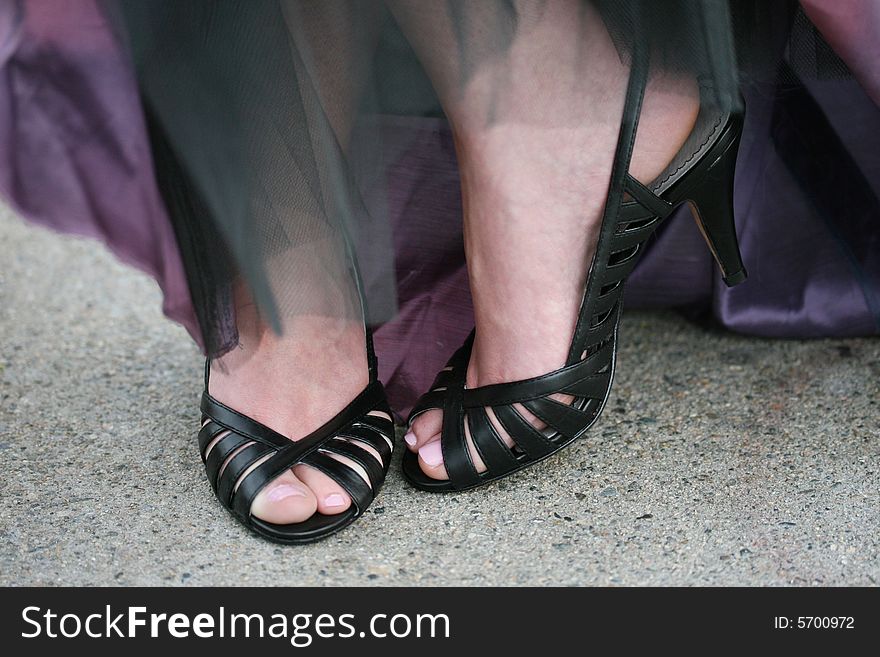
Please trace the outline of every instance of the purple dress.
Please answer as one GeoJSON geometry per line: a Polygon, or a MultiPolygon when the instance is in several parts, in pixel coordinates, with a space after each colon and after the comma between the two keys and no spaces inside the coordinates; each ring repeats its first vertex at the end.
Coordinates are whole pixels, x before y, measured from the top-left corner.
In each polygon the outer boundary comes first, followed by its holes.
{"type": "MultiPolygon", "coordinates": [[[[625,302],[629,308],[679,308],[690,314],[708,313],[727,329],[751,335],[794,338],[875,335],[880,327],[880,111],[854,76],[806,80],[784,70],[776,79],[745,80],[746,125],[737,168],[735,210],[749,282],[732,290],[724,287],[688,211],[681,211],[664,224],[629,280],[625,302]]],[[[99,238],[120,258],[154,276],[164,293],[164,314],[183,325],[204,349],[205,345],[181,253],[181,235],[170,218],[154,172],[155,140],[141,103],[136,72],[99,3],[83,0],[58,11],[49,2],[0,2],[0,193],[23,217],[56,230],[99,238]]],[[[364,201],[381,207],[389,223],[384,235],[393,251],[397,312],[375,332],[381,374],[396,410],[404,415],[473,326],[461,232],[461,206],[457,168],[450,129],[441,116],[378,116],[385,196],[364,201]]]]}

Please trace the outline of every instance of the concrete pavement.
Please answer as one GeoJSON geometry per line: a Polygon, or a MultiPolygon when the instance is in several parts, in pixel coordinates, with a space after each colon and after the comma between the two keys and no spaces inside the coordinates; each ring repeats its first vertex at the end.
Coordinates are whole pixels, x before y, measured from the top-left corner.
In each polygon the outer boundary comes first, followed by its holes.
{"type": "Polygon", "coordinates": [[[626,314],[616,384],[604,416],[588,437],[544,463],[506,481],[469,493],[433,497],[407,488],[399,474],[397,456],[382,494],[362,520],[339,535],[316,545],[284,548],[256,539],[232,520],[212,497],[195,447],[202,360],[183,329],[162,318],[158,288],[152,280],[119,264],[95,242],[54,235],[23,223],[4,208],[0,213],[0,584],[141,585],[528,585],[877,585],[880,576],[880,339],[773,341],[704,330],[671,313],[626,314]]]}

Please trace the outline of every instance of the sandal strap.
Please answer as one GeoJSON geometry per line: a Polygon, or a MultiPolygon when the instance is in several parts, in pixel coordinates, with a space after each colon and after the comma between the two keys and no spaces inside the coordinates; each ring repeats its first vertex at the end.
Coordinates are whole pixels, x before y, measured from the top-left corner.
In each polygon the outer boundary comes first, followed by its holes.
{"type": "Polygon", "coordinates": [[[462,401],[464,381],[463,367],[461,380],[449,386],[444,396],[443,415],[443,421],[441,433],[441,447],[444,465],[450,480],[463,487],[469,487],[479,482],[479,475],[469,453],[464,426],[465,418],[465,413],[462,401]]]}
{"type": "Polygon", "coordinates": [[[201,411],[204,418],[210,419],[213,423],[271,447],[282,448],[290,441],[281,434],[249,417],[236,411],[215,399],[208,393],[206,389],[202,396],[201,403],[201,411]]]}
{"type": "Polygon", "coordinates": [[[371,487],[378,488],[381,484],[385,476],[385,471],[382,462],[379,462],[370,452],[354,443],[349,441],[338,438],[333,438],[322,447],[322,452],[331,455],[341,456],[347,458],[361,466],[367,474],[371,487]]]}
{"type": "Polygon", "coordinates": [[[605,385],[610,375],[608,369],[613,353],[613,344],[609,341],[603,345],[595,352],[582,361],[541,376],[509,383],[494,384],[465,390],[463,396],[463,404],[467,408],[502,405],[523,402],[572,389],[582,392],[579,396],[601,398],[605,393],[605,385]]]}
{"type": "Polygon", "coordinates": [[[205,389],[201,405],[203,425],[199,433],[199,446],[208,478],[219,500],[241,520],[248,525],[252,501],[262,489],[286,470],[300,463],[312,465],[334,479],[350,494],[359,514],[367,507],[383,482],[391,461],[393,433],[393,424],[382,384],[374,379],[354,400],[332,419],[305,437],[294,441],[216,400],[205,389]],[[323,452],[346,457],[363,468],[369,479],[369,485],[351,465],[336,460],[323,452]],[[379,459],[364,447],[345,438],[373,447],[379,455],[379,459]],[[389,417],[369,415],[373,411],[384,413],[389,417]]]}
{"type": "Polygon", "coordinates": [[[357,472],[328,456],[317,451],[304,459],[303,463],[320,471],[334,480],[348,493],[357,509],[361,512],[367,508],[373,499],[375,488],[371,488],[357,472]]]}
{"type": "MultiPolygon", "coordinates": [[[[625,198],[630,166],[648,73],[648,53],[637,44],[631,54],[631,66],[619,131],[599,236],[587,281],[587,286],[567,359],[567,365],[581,360],[581,355],[591,343],[591,328],[596,325],[596,313],[592,311],[598,297],[603,296],[602,291],[610,284],[615,284],[612,309],[608,314],[615,317],[615,325],[619,316],[622,281],[634,265],[641,247],[637,245],[628,259],[629,267],[614,266],[620,251],[612,244],[612,237],[619,233],[622,211],[630,209],[625,198]],[[598,269],[599,276],[594,276],[592,271],[598,269]],[[604,264],[606,271],[601,272],[604,264]]],[[[640,189],[629,193],[636,200],[640,194],[640,189]]],[[[607,316],[598,323],[605,323],[607,316]]]]}
{"type": "Polygon", "coordinates": [[[493,472],[510,470],[517,466],[518,460],[507,446],[492,424],[485,409],[481,407],[469,411],[466,416],[471,438],[485,466],[493,472]]]}
{"type": "MultiPolygon", "coordinates": [[[[355,442],[359,442],[368,445],[379,453],[383,464],[390,464],[390,459],[392,451],[391,442],[392,439],[385,437],[385,434],[371,427],[360,427],[356,425],[340,431],[337,435],[341,438],[345,438],[355,442]]],[[[371,460],[375,462],[375,458],[371,456],[371,460]]]]}
{"type": "Polygon", "coordinates": [[[444,401],[448,392],[459,386],[464,387],[467,367],[469,361],[475,335],[475,329],[470,334],[461,347],[451,356],[446,365],[437,375],[429,390],[419,398],[410,413],[408,424],[411,426],[413,420],[420,414],[428,410],[444,408],[444,401]]]}
{"type": "Polygon", "coordinates": [[[410,421],[420,412],[431,409],[443,410],[441,447],[447,475],[455,487],[467,488],[479,482],[481,477],[472,460],[467,444],[468,433],[487,470],[485,475],[495,478],[520,467],[526,462],[544,458],[581,433],[594,421],[607,393],[613,369],[614,345],[613,340],[607,340],[581,362],[535,378],[468,389],[463,386],[472,342],[468,341],[451,359],[441,383],[445,384],[442,390],[432,389],[422,396],[414,408],[410,421]],[[552,437],[537,429],[516,409],[515,404],[520,404],[546,424],[557,437],[552,437]],[[490,407],[495,417],[515,443],[514,451],[505,444],[488,414],[490,407]],[[581,409],[554,400],[549,396],[558,393],[569,394],[584,402],[581,409]]]}

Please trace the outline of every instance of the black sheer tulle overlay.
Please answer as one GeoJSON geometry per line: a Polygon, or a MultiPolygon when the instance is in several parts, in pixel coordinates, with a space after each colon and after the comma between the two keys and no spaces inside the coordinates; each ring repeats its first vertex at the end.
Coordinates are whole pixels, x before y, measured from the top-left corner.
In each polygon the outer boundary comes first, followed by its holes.
{"type": "MultiPolygon", "coordinates": [[[[444,108],[481,84],[481,114],[476,120],[486,126],[506,124],[555,129],[590,120],[588,106],[547,113],[544,91],[511,94],[523,46],[554,12],[567,11],[566,31],[585,45],[594,39],[610,40],[614,56],[626,65],[635,47],[648,54],[652,75],[693,76],[699,80],[702,104],[724,111],[740,107],[739,83],[743,77],[776,76],[785,55],[801,74],[846,74],[844,68],[790,3],[666,0],[662,2],[555,0],[222,0],[190,2],[175,0],[104,0],[105,7],[133,61],[150,132],[156,175],[175,229],[207,352],[217,356],[237,343],[231,290],[239,283],[248,290],[271,328],[282,332],[287,319],[298,314],[337,315],[379,323],[393,316],[396,308],[393,239],[388,218],[388,162],[407,144],[389,138],[389,117],[444,117],[444,108]]],[[[561,84],[589,84],[591,68],[605,65],[584,55],[549,63],[561,84]]]]}

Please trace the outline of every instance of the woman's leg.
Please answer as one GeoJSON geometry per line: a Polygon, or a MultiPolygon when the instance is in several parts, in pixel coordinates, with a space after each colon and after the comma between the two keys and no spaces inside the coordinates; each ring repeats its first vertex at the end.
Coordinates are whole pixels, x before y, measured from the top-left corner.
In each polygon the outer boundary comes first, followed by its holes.
{"type": "MultiPolygon", "coordinates": [[[[310,268],[304,254],[296,254],[301,273],[302,290],[321,290],[321,300],[295,300],[300,308],[310,307],[310,313],[298,312],[285,318],[282,336],[269,329],[243,285],[236,288],[235,301],[239,346],[212,363],[209,393],[218,400],[292,439],[308,435],[342,410],[367,385],[368,378],[363,321],[346,317],[341,311],[354,303],[351,292],[343,287],[331,288],[323,278],[309,283],[307,272],[324,272],[324,267],[317,252],[310,268]]],[[[299,465],[281,475],[258,495],[252,505],[252,513],[262,519],[279,525],[304,521],[316,511],[326,514],[340,513],[350,506],[350,497],[333,479],[309,466],[299,465]]],[[[342,457],[337,457],[364,474],[361,467],[342,457]]],[[[326,249],[330,256],[339,245],[327,244],[326,249]]]]}
{"type": "MultiPolygon", "coordinates": [[[[507,45],[493,54],[471,49],[480,45],[481,23],[497,34],[500,3],[461,4],[463,8],[483,15],[452,16],[438,3],[433,14],[423,2],[395,0],[391,8],[433,80],[453,129],[462,181],[465,245],[477,330],[466,382],[469,388],[541,375],[565,365],[605,204],[628,74],[598,14],[577,0],[561,0],[549,3],[515,3],[518,15],[507,45]]],[[[648,86],[631,171],[635,177],[646,183],[661,173],[684,143],[694,124],[699,105],[695,79],[655,76],[648,86]]],[[[406,438],[409,449],[419,451],[421,468],[431,477],[446,479],[439,440],[443,412],[431,411],[418,416],[406,438]]],[[[471,444],[471,455],[480,472],[485,468],[471,444]]],[[[520,406],[519,411],[537,425],[538,421],[520,406]]],[[[507,435],[490,414],[498,432],[507,435]]]]}
{"type": "MultiPolygon", "coordinates": [[[[261,144],[258,160],[263,167],[288,171],[288,177],[267,174],[260,179],[277,187],[261,190],[275,206],[297,214],[293,219],[283,218],[274,223],[294,231],[290,246],[263,262],[283,325],[281,336],[271,331],[242,282],[234,293],[239,346],[212,363],[209,392],[220,401],[294,440],[304,437],[334,417],[367,386],[368,374],[361,302],[349,270],[344,239],[338,226],[345,222],[341,216],[324,216],[335,213],[333,199],[310,203],[288,198],[292,193],[309,196],[309,174],[301,181],[283,140],[269,139],[261,144]]],[[[344,157],[363,84],[369,77],[369,56],[374,46],[380,14],[369,7],[357,7],[346,0],[324,0],[314,3],[285,2],[280,7],[291,37],[288,47],[305,115],[295,114],[292,108],[280,107],[271,110],[271,121],[307,121],[304,133],[320,143],[314,145],[318,158],[312,163],[321,173],[343,177],[344,157]]],[[[250,509],[256,517],[279,525],[304,521],[316,511],[325,514],[339,514],[350,507],[351,497],[335,480],[308,465],[299,465],[281,475],[258,494],[250,509]]],[[[329,454],[354,468],[369,483],[368,475],[360,465],[345,457],[329,454]]],[[[357,444],[382,462],[378,453],[366,444],[357,444]]]]}
{"type": "Polygon", "coordinates": [[[801,5],[809,18],[821,32],[823,36],[836,52],[846,63],[871,99],[880,107],[880,71],[877,64],[880,59],[880,4],[869,0],[839,0],[835,2],[822,2],[818,0],[801,0],[801,5]]]}

